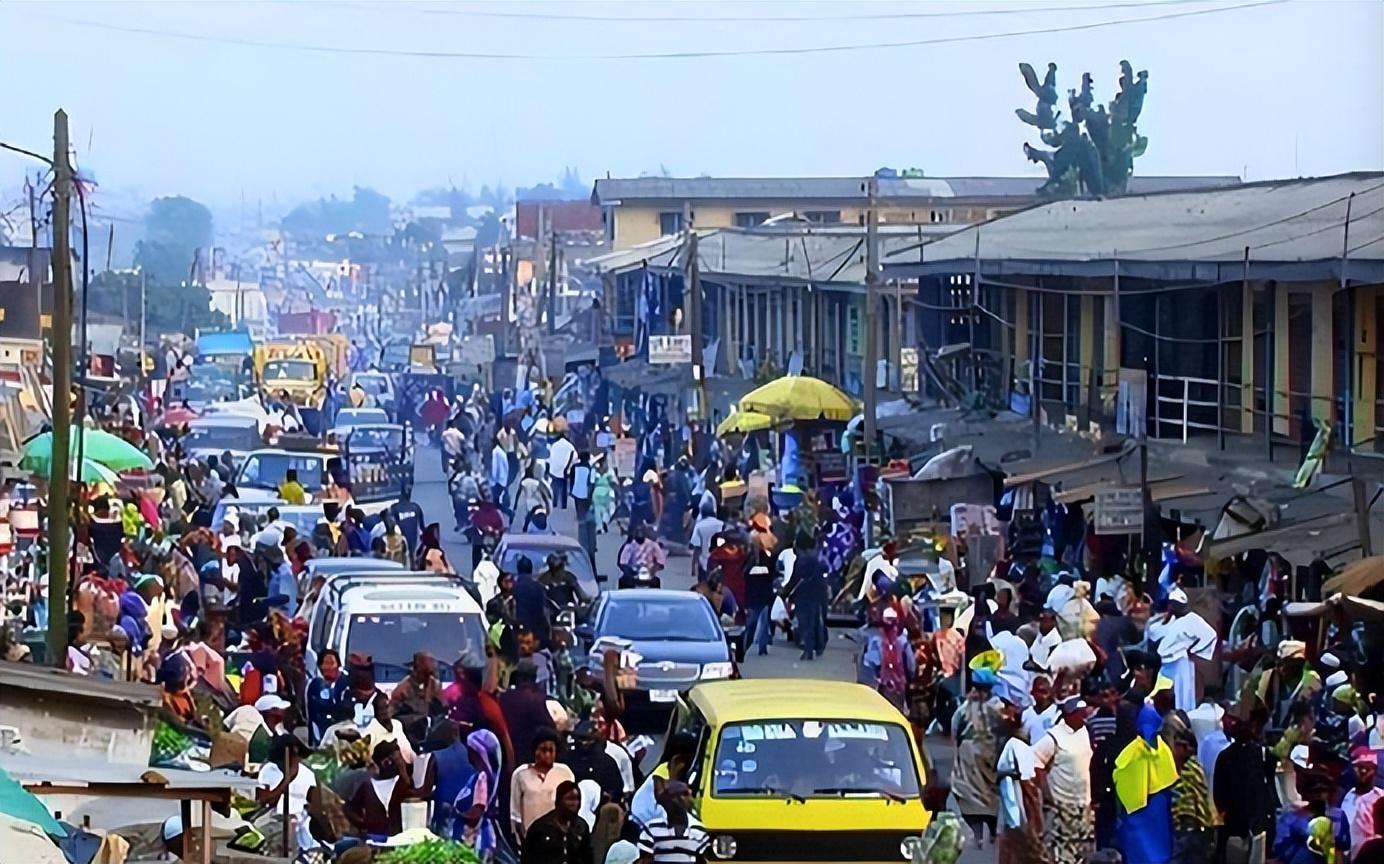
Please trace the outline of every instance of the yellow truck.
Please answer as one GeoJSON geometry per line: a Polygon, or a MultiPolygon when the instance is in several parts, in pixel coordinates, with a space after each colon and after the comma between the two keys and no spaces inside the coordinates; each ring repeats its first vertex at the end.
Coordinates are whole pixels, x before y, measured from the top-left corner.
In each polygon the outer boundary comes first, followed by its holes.
{"type": "Polygon", "coordinates": [[[285,398],[296,406],[305,427],[313,434],[321,434],[323,426],[322,410],[327,397],[329,364],[327,356],[320,345],[313,341],[270,341],[257,346],[254,355],[256,379],[264,396],[268,399],[285,398]]]}

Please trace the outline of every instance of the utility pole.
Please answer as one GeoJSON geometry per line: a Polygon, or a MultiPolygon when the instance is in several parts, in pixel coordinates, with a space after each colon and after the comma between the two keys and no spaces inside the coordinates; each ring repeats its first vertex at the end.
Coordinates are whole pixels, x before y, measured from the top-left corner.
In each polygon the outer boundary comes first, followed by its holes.
{"type": "Polygon", "coordinates": [[[556,234],[552,227],[551,215],[548,216],[547,229],[549,245],[549,252],[547,302],[548,333],[552,334],[556,332],[556,319],[557,275],[558,266],[557,259],[557,241],[556,234]]]}
{"type": "Polygon", "coordinates": [[[697,396],[697,403],[694,418],[700,420],[708,416],[705,379],[706,373],[703,367],[703,300],[698,258],[698,234],[687,224],[684,229],[686,238],[685,246],[688,319],[691,343],[691,365],[697,396]]]}
{"type": "Polygon", "coordinates": [[[1362,552],[1362,556],[1367,558],[1374,555],[1370,522],[1370,505],[1367,499],[1367,493],[1365,481],[1360,478],[1352,476],[1351,480],[1353,495],[1353,501],[1358,534],[1362,552]]]}
{"type": "Polygon", "coordinates": [[[52,340],[53,372],[52,401],[53,425],[49,483],[48,532],[49,539],[48,596],[49,621],[47,639],[48,660],[55,668],[65,668],[67,657],[67,629],[69,553],[69,467],[71,424],[71,372],[72,282],[69,225],[72,188],[71,166],[68,160],[68,118],[64,111],[58,110],[54,118],[53,246],[52,263],[54,286],[52,340]]]}
{"type": "Polygon", "coordinates": [[[878,214],[877,206],[878,180],[872,175],[867,182],[865,306],[861,324],[864,331],[863,383],[864,387],[863,430],[863,453],[866,464],[872,464],[877,437],[876,422],[877,398],[876,389],[876,374],[878,347],[878,323],[876,309],[879,281],[878,214]]]}
{"type": "Polygon", "coordinates": [[[145,355],[147,350],[146,339],[147,304],[147,272],[141,267],[140,274],[139,362],[140,366],[139,373],[145,398],[145,403],[141,415],[143,431],[146,437],[151,434],[152,394],[152,381],[145,360],[145,355]]]}

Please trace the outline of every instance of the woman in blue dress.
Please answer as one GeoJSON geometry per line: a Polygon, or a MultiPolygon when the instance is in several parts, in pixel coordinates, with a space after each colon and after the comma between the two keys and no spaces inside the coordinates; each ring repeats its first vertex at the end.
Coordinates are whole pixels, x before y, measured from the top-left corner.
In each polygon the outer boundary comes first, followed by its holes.
{"type": "Polygon", "coordinates": [[[1172,795],[1178,774],[1172,751],[1158,734],[1162,719],[1153,707],[1144,705],[1135,724],[1139,735],[1116,756],[1113,774],[1119,814],[1116,825],[1116,846],[1125,864],[1169,864],[1173,857],[1172,795]]]}
{"type": "Polygon", "coordinates": [[[458,817],[453,836],[471,846],[483,862],[493,861],[500,840],[499,823],[499,779],[501,767],[501,749],[499,739],[488,730],[481,729],[473,732],[466,739],[472,764],[476,771],[456,799],[454,809],[458,817]]]}

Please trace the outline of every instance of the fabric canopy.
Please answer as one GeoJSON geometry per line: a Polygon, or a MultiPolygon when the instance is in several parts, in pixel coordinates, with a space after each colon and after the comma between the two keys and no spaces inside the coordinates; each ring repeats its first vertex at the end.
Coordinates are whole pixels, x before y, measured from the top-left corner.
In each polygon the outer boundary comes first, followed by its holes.
{"type": "Polygon", "coordinates": [[[807,376],[785,376],[762,386],[745,395],[738,404],[741,412],[757,412],[781,419],[804,420],[826,419],[847,422],[855,415],[856,405],[850,397],[827,382],[807,376]]]}

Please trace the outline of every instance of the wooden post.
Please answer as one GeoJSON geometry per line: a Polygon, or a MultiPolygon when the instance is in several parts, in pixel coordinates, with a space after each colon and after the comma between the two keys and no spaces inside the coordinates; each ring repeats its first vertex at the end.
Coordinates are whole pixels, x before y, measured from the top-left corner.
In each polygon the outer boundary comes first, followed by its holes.
{"type": "Polygon", "coordinates": [[[864,313],[861,325],[865,339],[863,365],[864,406],[863,411],[863,451],[867,465],[873,460],[876,437],[876,412],[877,408],[876,377],[877,334],[878,326],[875,319],[876,301],[879,286],[878,239],[878,212],[877,208],[878,182],[873,174],[866,182],[867,201],[865,299],[864,313]]]}
{"type": "Polygon", "coordinates": [[[1370,522],[1370,509],[1366,494],[1365,480],[1355,477],[1351,479],[1357,528],[1363,557],[1370,557],[1374,555],[1370,522]]]}
{"type": "Polygon", "coordinates": [[[72,279],[69,228],[72,178],[69,160],[68,119],[64,111],[58,110],[54,119],[54,164],[52,231],[53,240],[52,265],[54,285],[53,318],[51,331],[53,364],[52,407],[53,428],[49,480],[48,521],[49,551],[48,623],[47,646],[49,664],[60,669],[65,668],[68,648],[67,631],[69,554],[70,490],[69,466],[71,426],[71,378],[72,279]]]}

